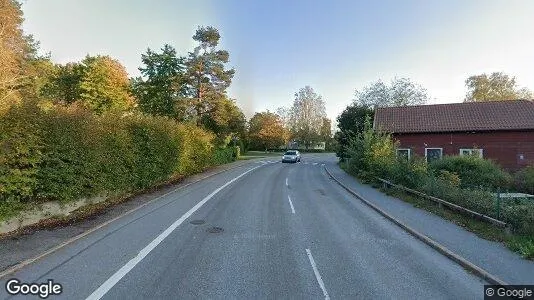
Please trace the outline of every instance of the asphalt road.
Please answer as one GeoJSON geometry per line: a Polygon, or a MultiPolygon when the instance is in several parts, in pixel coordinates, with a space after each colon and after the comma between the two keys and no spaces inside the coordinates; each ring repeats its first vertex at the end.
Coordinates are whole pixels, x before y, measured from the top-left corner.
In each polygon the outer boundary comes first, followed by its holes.
{"type": "MultiPolygon", "coordinates": [[[[114,222],[1,280],[2,287],[8,278],[16,278],[24,282],[44,282],[50,278],[63,286],[63,294],[48,299],[204,299],[233,299],[280,298],[313,299],[327,298],[340,299],[482,299],[484,282],[393,224],[351,196],[327,176],[321,164],[336,159],[331,155],[303,155],[301,164],[283,164],[270,158],[261,163],[254,162],[210,178],[164,197],[114,222]]],[[[10,298],[4,287],[0,293],[0,299],[10,298]]]]}

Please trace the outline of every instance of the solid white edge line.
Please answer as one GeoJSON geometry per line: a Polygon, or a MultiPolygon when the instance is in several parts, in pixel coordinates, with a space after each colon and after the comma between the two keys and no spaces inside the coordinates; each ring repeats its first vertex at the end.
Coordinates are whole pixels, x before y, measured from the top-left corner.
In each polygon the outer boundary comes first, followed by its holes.
{"type": "Polygon", "coordinates": [[[292,213],[295,214],[295,210],[293,204],[289,195],[288,196],[288,200],[291,207],[292,213]]]}
{"type": "Polygon", "coordinates": [[[126,275],[153,250],[181,224],[215,195],[229,185],[250,172],[260,167],[260,166],[251,169],[234,178],[212,192],[193,207],[172,224],[145,247],[132,259],[117,271],[90,295],[85,300],[95,300],[100,299],[115,285],[126,275]]]}
{"type": "Polygon", "coordinates": [[[321,276],[318,270],[315,262],[312,255],[311,251],[308,249],[306,249],[307,257],[308,255],[309,260],[314,272],[316,278],[319,285],[322,290],[325,297],[325,300],[329,300],[330,299],[321,276]]]}

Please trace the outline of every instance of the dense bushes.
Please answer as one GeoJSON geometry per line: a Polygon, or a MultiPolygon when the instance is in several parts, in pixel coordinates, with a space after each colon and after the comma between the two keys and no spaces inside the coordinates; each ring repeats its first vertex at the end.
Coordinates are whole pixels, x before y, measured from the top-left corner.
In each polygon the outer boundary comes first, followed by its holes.
{"type": "MultiPolygon", "coordinates": [[[[345,164],[347,171],[365,181],[375,183],[377,178],[383,178],[402,185],[442,199],[489,216],[500,219],[512,225],[513,229],[518,233],[534,235],[534,203],[526,201],[514,203],[502,199],[499,209],[496,205],[496,197],[492,193],[499,189],[503,190],[511,184],[511,176],[492,162],[476,157],[446,157],[429,165],[422,158],[414,157],[409,160],[403,157],[397,158],[395,154],[395,144],[389,135],[373,131],[368,124],[366,129],[351,140],[346,152],[350,158],[345,164]]],[[[532,187],[533,172],[534,168],[527,168],[516,174],[516,181],[519,185],[532,187]]]]}
{"type": "Polygon", "coordinates": [[[236,150],[232,148],[213,149],[213,135],[195,126],[180,124],[165,118],[149,117],[134,114],[125,116],[112,114],[97,116],[74,106],[49,109],[41,109],[32,104],[25,103],[10,110],[0,118],[0,217],[7,206],[14,206],[23,202],[52,200],[67,201],[107,193],[122,193],[128,191],[143,189],[167,180],[174,176],[183,176],[199,172],[210,166],[230,162],[236,159],[236,150]]]}
{"type": "Polygon", "coordinates": [[[534,166],[530,166],[518,171],[514,176],[514,187],[519,191],[524,192],[530,194],[534,194],[534,166]]]}
{"type": "Polygon", "coordinates": [[[500,188],[504,189],[510,186],[512,180],[510,175],[503,170],[491,160],[483,159],[476,156],[446,156],[441,159],[433,161],[430,166],[434,170],[440,171],[445,170],[458,175],[460,179],[460,186],[463,188],[470,188],[491,189],[496,190],[500,188]]]}

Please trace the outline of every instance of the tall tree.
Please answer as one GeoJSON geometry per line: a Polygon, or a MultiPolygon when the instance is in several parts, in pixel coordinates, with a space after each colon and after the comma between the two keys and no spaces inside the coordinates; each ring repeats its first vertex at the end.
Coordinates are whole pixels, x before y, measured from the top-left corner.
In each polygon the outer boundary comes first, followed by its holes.
{"type": "Polygon", "coordinates": [[[284,127],[282,121],[278,115],[268,111],[257,113],[249,120],[249,130],[248,134],[250,141],[250,147],[257,150],[263,150],[275,148],[284,145],[287,141],[288,132],[284,127]]]}
{"type": "Polygon", "coordinates": [[[330,119],[325,117],[323,117],[322,121],[322,125],[320,129],[320,133],[319,135],[322,142],[325,142],[325,149],[331,149],[332,141],[333,141],[332,136],[332,123],[330,119]]]}
{"type": "Polygon", "coordinates": [[[84,75],[84,65],[80,63],[68,63],[64,65],[56,65],[54,71],[51,71],[51,78],[45,82],[41,90],[41,95],[55,102],[58,102],[64,104],[71,104],[79,100],[81,92],[80,88],[80,84],[84,75]]]}
{"type": "Polygon", "coordinates": [[[80,99],[82,103],[90,108],[97,113],[101,113],[110,110],[129,110],[135,105],[134,100],[131,94],[128,75],[124,67],[118,61],[107,56],[88,56],[81,62],[84,66],[83,76],[79,85],[80,91],[80,99]]]}
{"type": "Polygon", "coordinates": [[[219,139],[219,143],[225,143],[229,142],[229,138],[236,137],[244,138],[246,120],[245,116],[241,110],[236,104],[234,100],[225,97],[212,103],[212,113],[203,115],[201,121],[205,128],[215,133],[219,139]]]}
{"type": "Polygon", "coordinates": [[[526,88],[518,88],[515,77],[511,77],[501,72],[494,72],[489,75],[485,74],[470,76],[465,83],[468,90],[465,100],[465,102],[497,101],[502,100],[533,99],[533,93],[526,88]]]}
{"type": "Polygon", "coordinates": [[[356,137],[360,133],[364,132],[366,119],[370,118],[371,124],[374,116],[374,110],[370,107],[358,105],[355,101],[353,103],[346,107],[343,111],[337,118],[338,127],[339,131],[336,132],[335,137],[338,145],[337,156],[342,158],[347,156],[346,150],[350,143],[350,139],[356,137]]]}
{"type": "Polygon", "coordinates": [[[290,108],[286,107],[280,107],[276,109],[276,113],[280,118],[285,128],[289,129],[290,125],[291,116],[291,112],[290,108]]]}
{"type": "Polygon", "coordinates": [[[293,137],[308,148],[312,143],[320,141],[321,137],[320,135],[324,117],[326,117],[325,104],[321,96],[316,93],[310,86],[306,86],[295,93],[295,98],[290,115],[291,132],[293,137]]]}
{"type": "Polygon", "coordinates": [[[426,103],[429,97],[425,88],[407,78],[396,78],[391,81],[390,86],[379,80],[364,88],[360,91],[356,90],[354,100],[358,105],[366,107],[380,107],[395,106],[418,105],[426,103]]]}
{"type": "Polygon", "coordinates": [[[0,111],[7,109],[11,104],[20,101],[20,96],[19,92],[25,78],[24,69],[25,61],[29,55],[34,54],[31,42],[32,40],[31,36],[24,36],[21,28],[23,20],[23,16],[20,4],[14,0],[0,0],[0,95],[0,111]]]}
{"type": "Polygon", "coordinates": [[[133,80],[132,84],[134,93],[138,100],[139,108],[143,112],[154,115],[167,116],[181,121],[185,119],[186,113],[186,84],[184,58],[177,57],[176,50],[171,46],[167,44],[162,48],[160,53],[148,49],[146,53],[141,56],[142,62],[144,66],[139,68],[142,76],[133,80]]]}
{"type": "Polygon", "coordinates": [[[199,27],[193,37],[194,41],[198,42],[198,46],[190,53],[186,61],[187,71],[187,76],[189,87],[189,93],[193,98],[192,105],[194,116],[197,120],[197,124],[200,125],[205,114],[210,114],[215,108],[214,102],[224,98],[226,94],[226,90],[229,86],[235,72],[235,69],[225,69],[225,65],[229,60],[229,53],[224,50],[217,50],[220,38],[220,34],[216,28],[209,26],[207,27],[199,27]]]}

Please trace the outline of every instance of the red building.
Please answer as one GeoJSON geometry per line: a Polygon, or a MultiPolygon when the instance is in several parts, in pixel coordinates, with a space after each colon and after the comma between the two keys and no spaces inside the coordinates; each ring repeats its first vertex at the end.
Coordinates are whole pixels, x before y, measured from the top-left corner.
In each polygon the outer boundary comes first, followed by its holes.
{"type": "Polygon", "coordinates": [[[375,113],[374,128],[389,132],[400,143],[396,154],[410,156],[416,155],[426,157],[427,161],[440,158],[444,155],[456,155],[477,154],[484,158],[494,160],[505,169],[516,170],[529,165],[534,165],[534,102],[526,100],[509,101],[479,102],[378,108],[375,113]]]}

